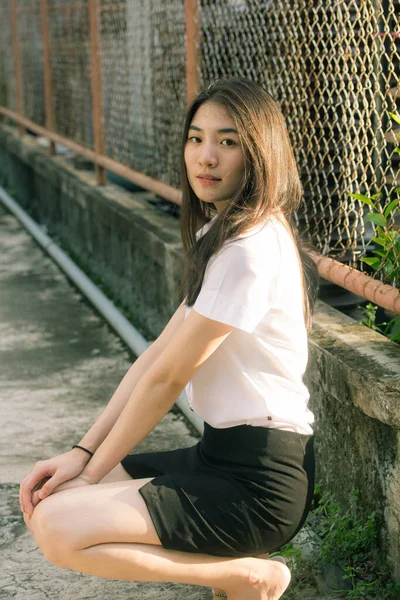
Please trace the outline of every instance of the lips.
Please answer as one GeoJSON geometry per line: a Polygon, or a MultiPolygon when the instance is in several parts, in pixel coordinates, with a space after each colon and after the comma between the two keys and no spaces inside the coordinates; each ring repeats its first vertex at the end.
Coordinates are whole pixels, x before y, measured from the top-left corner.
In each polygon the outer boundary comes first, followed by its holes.
{"type": "Polygon", "coordinates": [[[202,186],[211,187],[215,186],[222,180],[212,175],[207,173],[204,173],[197,176],[199,182],[202,186]]]}
{"type": "Polygon", "coordinates": [[[199,177],[197,178],[202,179],[213,181],[219,181],[220,179],[210,174],[201,174],[197,176],[199,177]]]}

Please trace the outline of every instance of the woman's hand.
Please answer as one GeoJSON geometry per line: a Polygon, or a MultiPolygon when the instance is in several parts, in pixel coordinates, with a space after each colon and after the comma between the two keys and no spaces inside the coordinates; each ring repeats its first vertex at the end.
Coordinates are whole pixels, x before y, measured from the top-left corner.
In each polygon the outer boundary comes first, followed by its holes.
{"type": "Polygon", "coordinates": [[[21,510],[32,516],[34,508],[38,502],[52,493],[59,486],[65,482],[72,480],[82,473],[84,468],[90,459],[88,455],[79,449],[74,449],[63,454],[44,461],[38,461],[31,472],[20,482],[20,492],[19,497],[21,510]]]}
{"type": "MultiPolygon", "coordinates": [[[[81,474],[57,486],[53,489],[51,493],[52,495],[64,490],[91,485],[92,483],[82,472],[81,474]]],[[[35,490],[32,495],[32,503],[35,508],[42,498],[40,496],[40,490],[35,490]]]]}

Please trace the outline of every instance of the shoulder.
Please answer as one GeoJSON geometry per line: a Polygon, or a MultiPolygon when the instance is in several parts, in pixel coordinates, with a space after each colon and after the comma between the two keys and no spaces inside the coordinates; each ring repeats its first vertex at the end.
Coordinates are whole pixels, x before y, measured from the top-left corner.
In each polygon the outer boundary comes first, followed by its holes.
{"type": "Polygon", "coordinates": [[[211,256],[207,264],[201,289],[193,307],[197,312],[211,319],[224,323],[251,333],[269,309],[273,301],[276,287],[275,283],[280,269],[280,254],[277,234],[272,222],[254,232],[250,231],[245,234],[226,241],[218,252],[211,256]]]}
{"type": "Polygon", "coordinates": [[[233,260],[238,260],[246,264],[265,264],[266,259],[270,257],[278,260],[280,256],[282,243],[286,240],[286,236],[289,235],[284,225],[275,219],[271,218],[267,222],[259,224],[241,235],[226,241],[218,252],[211,257],[210,261],[217,261],[222,263],[233,260]]]}

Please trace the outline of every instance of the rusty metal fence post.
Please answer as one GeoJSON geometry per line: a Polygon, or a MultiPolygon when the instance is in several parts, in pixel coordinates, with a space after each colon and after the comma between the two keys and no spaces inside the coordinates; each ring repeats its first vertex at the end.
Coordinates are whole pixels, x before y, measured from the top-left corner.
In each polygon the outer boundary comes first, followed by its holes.
{"type": "MultiPolygon", "coordinates": [[[[50,54],[49,31],[48,24],[48,7],[47,0],[41,0],[40,5],[42,36],[43,55],[44,77],[45,107],[45,125],[48,130],[54,131],[54,125],[52,99],[53,95],[52,90],[51,63],[50,54]]],[[[54,141],[50,140],[49,151],[50,155],[55,155],[55,145],[54,141]]]]}
{"type": "Polygon", "coordinates": [[[186,35],[186,93],[187,105],[191,102],[199,91],[200,83],[199,65],[200,57],[200,38],[201,34],[200,19],[200,11],[199,0],[185,0],[186,35]]]}
{"type": "MultiPolygon", "coordinates": [[[[16,93],[16,110],[19,116],[23,117],[23,90],[21,72],[21,67],[19,46],[18,33],[17,0],[11,0],[10,4],[12,35],[12,47],[14,66],[16,93]]],[[[24,135],[26,130],[20,124],[18,128],[20,135],[24,135]]]]}
{"type": "MultiPolygon", "coordinates": [[[[0,93],[3,85],[4,85],[5,75],[3,70],[2,59],[1,50],[0,53],[0,93]]],[[[4,114],[0,113],[0,124],[4,123],[5,119],[5,118],[4,114]]],[[[0,97],[0,101],[1,103],[1,99],[0,97]]]]}
{"type": "MultiPolygon", "coordinates": [[[[104,114],[102,90],[101,64],[100,53],[100,9],[98,0],[89,0],[88,5],[89,14],[90,36],[91,72],[92,109],[93,115],[94,143],[94,148],[96,155],[104,155],[104,114]]],[[[106,181],[106,174],[105,169],[96,162],[96,182],[100,185],[105,185],[106,181]]]]}

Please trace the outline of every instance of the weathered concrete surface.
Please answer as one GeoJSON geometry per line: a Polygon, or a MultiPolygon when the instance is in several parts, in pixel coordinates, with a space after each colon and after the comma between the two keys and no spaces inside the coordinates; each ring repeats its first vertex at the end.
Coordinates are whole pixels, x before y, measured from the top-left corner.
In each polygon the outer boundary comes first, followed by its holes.
{"type": "MultiPolygon", "coordinates": [[[[18,502],[19,481],[30,471],[35,461],[67,451],[95,421],[134,359],[104,322],[86,303],[53,262],[47,257],[13,217],[0,206],[0,395],[2,434],[0,440],[0,541],[1,550],[0,595],[1,600],[43,600],[56,597],[60,600],[115,600],[148,599],[171,600],[177,597],[199,600],[211,597],[209,588],[169,584],[148,584],[107,580],[55,567],[44,558],[23,521],[18,502]]],[[[197,441],[180,415],[170,413],[140,446],[141,451],[189,446],[197,441]]]]}
{"type": "Polygon", "coordinates": [[[316,431],[317,479],[325,490],[333,493],[345,509],[350,508],[354,514],[360,513],[359,506],[354,502],[353,494],[357,489],[361,495],[359,505],[364,508],[363,518],[374,511],[377,517],[381,548],[393,570],[394,580],[400,579],[400,347],[369,328],[358,325],[356,321],[319,302],[315,312],[309,346],[310,358],[305,380],[311,393],[310,406],[315,415],[316,431]]]}

